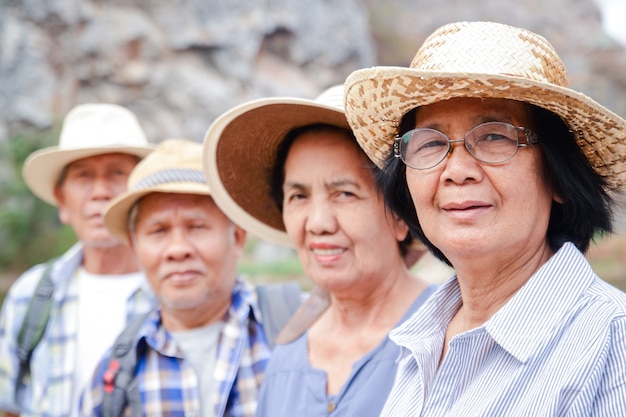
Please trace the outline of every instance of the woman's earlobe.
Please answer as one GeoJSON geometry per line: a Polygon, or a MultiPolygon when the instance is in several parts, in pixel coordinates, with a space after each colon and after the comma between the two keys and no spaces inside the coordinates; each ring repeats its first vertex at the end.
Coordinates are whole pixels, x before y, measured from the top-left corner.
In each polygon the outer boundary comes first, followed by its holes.
{"type": "Polygon", "coordinates": [[[393,213],[392,215],[394,223],[395,223],[396,227],[396,234],[397,238],[400,242],[405,240],[409,234],[409,228],[405,221],[398,216],[397,214],[393,213]]]}
{"type": "Polygon", "coordinates": [[[559,204],[564,204],[564,200],[561,197],[561,196],[556,193],[554,193],[553,196],[553,201],[559,204]]]}

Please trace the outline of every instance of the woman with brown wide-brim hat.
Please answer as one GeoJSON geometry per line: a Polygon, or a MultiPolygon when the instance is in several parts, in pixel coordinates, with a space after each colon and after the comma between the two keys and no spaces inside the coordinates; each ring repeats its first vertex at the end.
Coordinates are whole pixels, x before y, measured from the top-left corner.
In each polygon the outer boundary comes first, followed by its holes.
{"type": "Polygon", "coordinates": [[[379,415],[394,379],[399,348],[388,339],[389,331],[419,308],[436,287],[414,275],[409,269],[425,252],[422,244],[414,246],[406,225],[394,214],[385,210],[383,198],[376,188],[374,176],[376,168],[358,146],[348,126],[343,109],[343,86],[337,86],[327,90],[315,100],[292,98],[269,98],[246,103],[225,113],[213,123],[206,134],[204,153],[205,172],[216,202],[236,222],[252,233],[272,242],[295,247],[305,272],[317,286],[293,319],[303,333],[292,328],[291,339],[283,338],[270,359],[260,394],[256,416],[354,416],[379,415]],[[318,294],[320,289],[326,290],[328,305],[318,294]]]}
{"type": "Polygon", "coordinates": [[[432,251],[455,268],[457,274],[445,283],[414,316],[390,334],[402,349],[396,381],[382,414],[386,416],[620,416],[626,411],[626,295],[598,278],[583,255],[595,234],[611,231],[612,193],[626,184],[626,121],[584,95],[569,89],[565,68],[553,48],[544,38],[526,30],[489,22],[460,22],[439,27],[421,46],[409,68],[379,67],[354,71],[346,81],[346,115],[362,148],[383,170],[378,180],[389,206],[432,251]]]}

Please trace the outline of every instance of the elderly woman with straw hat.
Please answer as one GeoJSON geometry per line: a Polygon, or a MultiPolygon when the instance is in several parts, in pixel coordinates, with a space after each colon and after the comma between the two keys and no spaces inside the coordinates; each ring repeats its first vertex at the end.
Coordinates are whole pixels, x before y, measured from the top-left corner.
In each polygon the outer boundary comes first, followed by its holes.
{"type": "Polygon", "coordinates": [[[271,242],[295,247],[305,272],[317,286],[293,319],[304,333],[295,331],[288,325],[292,337],[277,346],[270,360],[260,394],[257,416],[354,416],[378,415],[393,382],[399,350],[388,338],[388,331],[419,308],[436,287],[413,275],[408,269],[424,252],[423,245],[414,246],[405,223],[392,213],[385,210],[382,196],[377,191],[374,178],[375,168],[358,146],[348,126],[343,110],[343,86],[334,86],[314,100],[291,98],[272,98],[257,100],[235,107],[216,120],[206,133],[204,155],[205,172],[217,204],[244,228],[271,242]],[[316,295],[319,288],[328,291],[329,304],[316,295]]]}
{"type": "Polygon", "coordinates": [[[585,95],[569,89],[565,68],[553,48],[544,38],[526,30],[489,22],[460,22],[439,27],[421,46],[409,68],[379,67],[354,71],[346,81],[345,103],[347,117],[363,150],[383,170],[378,179],[388,205],[435,254],[455,268],[456,274],[437,291],[416,314],[391,333],[392,340],[402,348],[396,381],[381,415],[460,416],[614,416],[626,413],[626,295],[597,277],[583,255],[596,233],[611,231],[612,194],[626,183],[626,122],[585,95]]]}

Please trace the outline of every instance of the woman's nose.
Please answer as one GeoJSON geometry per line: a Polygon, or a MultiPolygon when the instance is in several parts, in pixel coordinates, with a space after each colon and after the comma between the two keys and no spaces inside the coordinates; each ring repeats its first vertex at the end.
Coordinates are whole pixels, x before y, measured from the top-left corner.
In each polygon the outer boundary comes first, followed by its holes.
{"type": "Polygon", "coordinates": [[[469,180],[476,180],[482,176],[479,161],[475,159],[465,146],[464,140],[452,140],[450,143],[450,148],[446,157],[442,163],[444,164],[444,169],[442,173],[442,180],[444,181],[456,183],[463,183],[469,180]]]}
{"type": "Polygon", "coordinates": [[[326,202],[316,201],[310,205],[308,214],[306,227],[309,232],[317,234],[329,233],[333,233],[336,229],[337,222],[333,211],[331,205],[326,202]]]}

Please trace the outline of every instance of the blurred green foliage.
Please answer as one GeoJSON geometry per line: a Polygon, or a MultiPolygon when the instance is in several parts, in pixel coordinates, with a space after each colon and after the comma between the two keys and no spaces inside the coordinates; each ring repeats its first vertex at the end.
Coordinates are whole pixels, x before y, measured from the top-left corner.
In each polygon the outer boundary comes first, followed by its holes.
{"type": "Polygon", "coordinates": [[[243,279],[254,284],[263,284],[288,281],[297,281],[304,290],[310,290],[312,286],[312,282],[305,274],[301,264],[294,251],[291,256],[283,259],[279,259],[269,262],[257,259],[249,255],[259,240],[252,238],[248,240],[246,254],[239,260],[238,270],[243,279]]]}
{"type": "Polygon", "coordinates": [[[2,161],[0,180],[0,248],[0,274],[11,272],[20,272],[36,264],[62,253],[76,240],[72,230],[59,222],[56,208],[42,201],[33,195],[24,182],[22,176],[22,168],[24,161],[33,151],[57,143],[58,131],[53,128],[36,134],[22,134],[0,143],[0,153],[2,161]]]}

